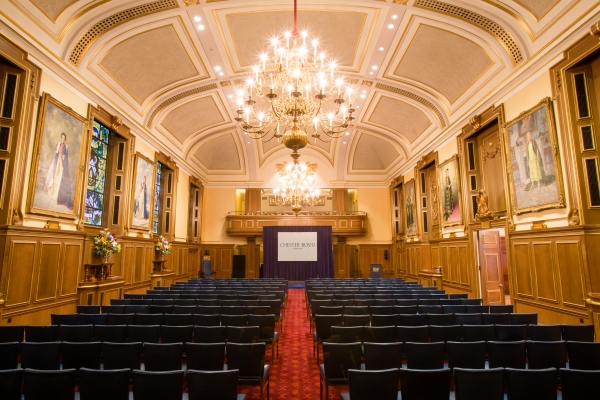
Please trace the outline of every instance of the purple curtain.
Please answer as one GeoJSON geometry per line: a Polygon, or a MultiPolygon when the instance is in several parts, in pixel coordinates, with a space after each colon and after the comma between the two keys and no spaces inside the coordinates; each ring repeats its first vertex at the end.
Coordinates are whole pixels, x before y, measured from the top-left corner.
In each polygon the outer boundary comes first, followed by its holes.
{"type": "Polygon", "coordinates": [[[263,251],[264,257],[263,276],[266,278],[280,278],[289,280],[300,281],[311,278],[332,278],[334,275],[332,237],[332,226],[267,226],[263,228],[263,251]],[[317,232],[317,244],[318,262],[278,262],[278,232],[317,232]]]}

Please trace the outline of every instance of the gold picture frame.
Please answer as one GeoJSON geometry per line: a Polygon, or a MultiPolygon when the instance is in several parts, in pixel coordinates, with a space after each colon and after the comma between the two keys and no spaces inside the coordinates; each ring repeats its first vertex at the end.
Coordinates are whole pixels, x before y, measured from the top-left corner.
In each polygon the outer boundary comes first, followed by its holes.
{"type": "Polygon", "coordinates": [[[558,141],[551,97],[546,97],[533,107],[523,112],[516,118],[504,124],[502,138],[505,148],[505,159],[512,213],[516,215],[531,212],[536,212],[546,209],[561,208],[565,207],[565,194],[558,145],[558,141]]]}
{"type": "Polygon", "coordinates": [[[154,201],[156,186],[156,163],[139,152],[136,152],[134,163],[132,193],[129,222],[130,230],[151,233],[154,216],[154,201]]]}
{"type": "Polygon", "coordinates": [[[440,217],[442,227],[447,227],[459,225],[463,225],[463,208],[461,190],[460,165],[458,154],[454,155],[437,166],[438,187],[439,191],[440,217]],[[451,209],[446,210],[446,204],[448,197],[452,205],[451,209]]]}
{"type": "Polygon", "coordinates": [[[43,93],[40,103],[34,145],[33,158],[28,190],[27,205],[27,213],[44,215],[75,220],[80,218],[83,182],[89,144],[89,131],[88,120],[47,93],[43,93]]]}
{"type": "Polygon", "coordinates": [[[407,238],[419,236],[418,225],[418,210],[417,205],[415,179],[413,178],[403,184],[403,195],[405,218],[405,235],[407,238]]]}

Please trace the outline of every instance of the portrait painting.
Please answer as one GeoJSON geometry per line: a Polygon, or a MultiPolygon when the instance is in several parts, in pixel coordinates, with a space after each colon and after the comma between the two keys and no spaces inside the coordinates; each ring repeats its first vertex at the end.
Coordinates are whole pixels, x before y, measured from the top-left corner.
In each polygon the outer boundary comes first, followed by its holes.
{"type": "Polygon", "coordinates": [[[439,197],[441,201],[441,221],[443,227],[463,224],[460,193],[460,179],[458,158],[456,154],[454,156],[440,164],[438,167],[438,177],[439,197]]]}
{"type": "Polygon", "coordinates": [[[411,179],[404,184],[404,197],[406,229],[406,237],[414,236],[418,236],[417,223],[417,200],[415,196],[415,180],[411,179]]]}
{"type": "Polygon", "coordinates": [[[140,230],[148,231],[152,228],[153,214],[153,207],[155,187],[155,163],[138,152],[136,154],[134,172],[134,181],[133,190],[131,227],[140,230]]]}
{"type": "Polygon", "coordinates": [[[565,207],[564,192],[560,162],[557,152],[558,146],[551,99],[546,97],[537,105],[531,109],[524,112],[515,119],[506,123],[504,127],[504,141],[506,149],[506,161],[512,210],[514,214],[539,211],[543,209],[565,207]]]}
{"type": "Polygon", "coordinates": [[[44,93],[41,100],[34,149],[34,153],[28,199],[28,212],[75,219],[78,217],[81,200],[82,173],[87,143],[87,130],[86,119],[64,105],[47,93],[44,93]]]}

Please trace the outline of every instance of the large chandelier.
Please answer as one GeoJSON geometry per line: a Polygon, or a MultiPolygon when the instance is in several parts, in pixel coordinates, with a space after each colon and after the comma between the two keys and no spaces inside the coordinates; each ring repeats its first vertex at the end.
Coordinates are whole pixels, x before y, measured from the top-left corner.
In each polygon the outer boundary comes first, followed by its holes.
{"type": "Polygon", "coordinates": [[[293,163],[276,164],[280,176],[279,178],[280,188],[273,189],[275,196],[274,201],[277,206],[291,206],[297,217],[303,206],[312,206],[317,204],[319,200],[320,190],[313,188],[315,170],[318,165],[307,162],[304,164],[300,164],[296,157],[293,163]]]}
{"type": "Polygon", "coordinates": [[[312,129],[314,141],[328,141],[343,135],[352,123],[354,110],[352,106],[353,88],[346,85],[344,79],[337,71],[336,63],[328,58],[325,52],[320,49],[318,40],[309,38],[306,31],[299,33],[297,29],[297,4],[294,0],[294,30],[271,40],[271,52],[260,55],[260,64],[255,66],[253,73],[248,79],[244,88],[238,91],[238,107],[236,120],[240,128],[253,139],[269,141],[275,138],[293,151],[292,156],[296,161],[299,156],[297,151],[308,144],[307,130],[312,129]],[[320,134],[325,133],[325,140],[320,134]]]}

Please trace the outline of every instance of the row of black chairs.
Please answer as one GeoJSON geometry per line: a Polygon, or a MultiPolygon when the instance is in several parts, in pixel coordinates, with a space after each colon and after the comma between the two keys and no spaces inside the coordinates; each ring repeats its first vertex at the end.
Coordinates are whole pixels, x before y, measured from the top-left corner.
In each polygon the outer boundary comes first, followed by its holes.
{"type": "MultiPolygon", "coordinates": [[[[347,294],[349,295],[325,295],[315,296],[310,302],[310,306],[316,302],[331,301],[329,305],[344,306],[352,305],[363,306],[384,306],[391,305],[414,306],[420,305],[421,306],[459,305],[481,305],[482,301],[480,298],[436,299],[427,298],[421,299],[398,299],[392,298],[388,295],[355,294],[357,295],[347,294]]],[[[503,310],[512,309],[512,305],[492,305],[492,309],[503,310]]],[[[491,306],[485,305],[489,308],[491,306]]]]}
{"type": "Polygon", "coordinates": [[[229,292],[209,292],[205,293],[190,291],[190,293],[169,291],[170,292],[138,294],[134,294],[124,293],[124,299],[135,299],[140,300],[144,299],[151,300],[158,300],[162,299],[169,300],[188,300],[205,299],[209,300],[216,299],[227,300],[250,299],[264,298],[266,299],[277,298],[283,301],[286,297],[286,293],[282,291],[275,291],[256,293],[246,291],[241,293],[229,292]]]}
{"type": "MultiPolygon", "coordinates": [[[[74,400],[77,383],[79,400],[128,400],[130,396],[130,375],[132,375],[133,389],[133,397],[137,400],[181,400],[184,396],[184,371],[152,372],[126,369],[110,370],[100,370],[81,368],[77,379],[76,370],[72,369],[43,371],[33,369],[0,371],[0,397],[4,400],[22,400],[22,392],[27,400],[74,400]]],[[[240,371],[233,369],[225,371],[210,371],[188,370],[185,376],[188,400],[244,400],[246,395],[237,393],[240,371]]]]}
{"type": "MultiPolygon", "coordinates": [[[[557,376],[561,379],[561,399],[566,400],[575,400],[600,398],[600,371],[560,370],[553,368],[538,370],[530,370],[507,368],[497,368],[484,370],[476,369],[456,368],[452,371],[448,369],[425,370],[399,369],[391,369],[375,371],[366,371],[358,369],[347,369],[340,377],[328,377],[322,371],[321,384],[321,398],[324,387],[327,399],[329,384],[344,383],[349,385],[349,392],[342,392],[340,400],[396,400],[451,399],[451,382],[453,377],[454,387],[454,400],[504,400],[506,394],[509,400],[557,400],[557,376]],[[399,382],[402,390],[398,391],[399,382]]],[[[329,370],[337,371],[337,367],[333,366],[329,370]]]]}
{"type": "Polygon", "coordinates": [[[228,314],[232,315],[252,313],[258,314],[252,310],[260,310],[260,314],[267,310],[277,315],[281,314],[282,306],[278,300],[263,300],[259,301],[253,300],[248,300],[253,304],[245,305],[231,305],[227,304],[221,305],[216,304],[212,305],[145,305],[141,304],[125,305],[106,305],[102,306],[90,305],[83,305],[77,306],[77,313],[84,314],[91,314],[110,313],[116,314],[125,313],[143,313],[150,314],[154,313],[167,314],[228,314]]]}

